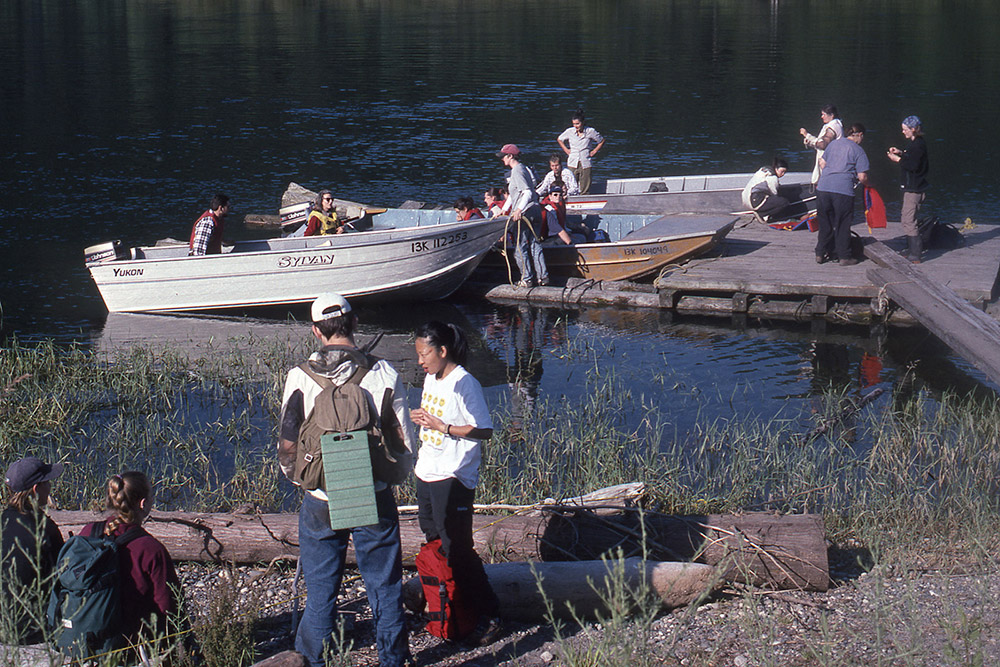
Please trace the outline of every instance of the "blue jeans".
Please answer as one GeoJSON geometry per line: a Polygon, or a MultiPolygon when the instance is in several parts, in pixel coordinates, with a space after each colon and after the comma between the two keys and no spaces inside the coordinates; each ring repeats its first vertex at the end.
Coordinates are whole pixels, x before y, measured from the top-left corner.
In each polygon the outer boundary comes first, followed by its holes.
{"type": "MultiPolygon", "coordinates": [[[[511,223],[516,225],[515,231],[519,230],[516,241],[515,260],[520,271],[522,280],[529,282],[548,281],[548,273],[541,246],[536,240],[531,228],[532,224],[536,229],[540,229],[540,220],[535,217],[530,218],[526,215],[520,223],[511,223]]],[[[534,211],[538,212],[537,206],[534,211]]]]}
{"type": "Polygon", "coordinates": [[[299,515],[300,560],[307,587],[307,600],[295,640],[295,649],[303,654],[312,667],[324,667],[324,650],[331,645],[337,615],[337,598],[343,577],[348,541],[352,534],[359,569],[363,578],[376,629],[376,643],[380,664],[384,667],[402,667],[410,657],[402,599],[402,566],[398,515],[392,488],[375,493],[380,523],[370,526],[334,531],[330,527],[327,503],[306,494],[299,515]]]}

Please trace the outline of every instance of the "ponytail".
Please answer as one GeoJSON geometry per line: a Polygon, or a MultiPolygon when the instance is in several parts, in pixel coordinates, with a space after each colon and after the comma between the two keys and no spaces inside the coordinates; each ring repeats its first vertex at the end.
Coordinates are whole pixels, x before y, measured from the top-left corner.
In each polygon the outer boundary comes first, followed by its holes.
{"type": "Polygon", "coordinates": [[[447,358],[457,364],[464,365],[467,359],[468,347],[465,336],[461,328],[451,323],[445,323],[438,321],[432,321],[420,326],[416,332],[416,338],[426,339],[429,345],[438,348],[444,348],[447,352],[447,358]]]}
{"type": "Polygon", "coordinates": [[[143,500],[148,500],[152,494],[152,487],[147,477],[144,473],[136,471],[131,471],[110,477],[107,486],[107,508],[116,514],[105,523],[105,535],[112,535],[121,523],[136,524],[140,522],[144,515],[141,505],[143,500]]]}

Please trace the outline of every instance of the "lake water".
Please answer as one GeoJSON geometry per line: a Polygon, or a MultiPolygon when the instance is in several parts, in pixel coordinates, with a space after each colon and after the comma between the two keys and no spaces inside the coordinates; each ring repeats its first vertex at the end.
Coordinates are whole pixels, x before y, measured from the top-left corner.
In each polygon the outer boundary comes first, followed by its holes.
{"type": "MultiPolygon", "coordinates": [[[[528,163],[540,170],[578,106],[608,141],[595,164],[596,177],[752,171],[778,153],[796,170],[810,170],[814,157],[801,146],[798,127],[819,130],[819,106],[837,103],[846,122],[864,122],[873,179],[898,219],[897,170],[882,154],[901,141],[899,121],[914,112],[924,120],[932,164],[927,211],[947,220],[995,224],[999,200],[991,130],[1000,104],[1000,6],[986,2],[947,3],[929,0],[854,2],[560,0],[548,3],[511,1],[215,2],[173,1],[66,3],[15,1],[0,3],[0,301],[3,335],[30,341],[48,337],[91,345],[117,331],[82,263],[83,247],[114,238],[135,246],[168,236],[186,238],[192,222],[217,190],[231,195],[234,206],[228,237],[250,234],[237,223],[246,212],[274,212],[287,182],[327,188],[348,199],[391,205],[410,199],[445,203],[503,181],[502,167],[492,154],[505,142],[518,143],[528,163]]],[[[488,377],[492,399],[572,396],[597,353],[566,354],[566,341],[585,342],[642,391],[671,408],[682,427],[697,418],[757,409],[769,415],[802,402],[830,383],[843,389],[896,384],[912,368],[919,383],[935,390],[983,386],[983,377],[923,332],[828,329],[669,318],[662,314],[593,310],[569,314],[470,302],[457,304],[462,321],[484,339],[504,374],[488,377]]],[[[362,318],[398,332],[413,329],[424,310],[363,309],[362,318]]],[[[154,335],[126,326],[136,340],[154,335]]]]}

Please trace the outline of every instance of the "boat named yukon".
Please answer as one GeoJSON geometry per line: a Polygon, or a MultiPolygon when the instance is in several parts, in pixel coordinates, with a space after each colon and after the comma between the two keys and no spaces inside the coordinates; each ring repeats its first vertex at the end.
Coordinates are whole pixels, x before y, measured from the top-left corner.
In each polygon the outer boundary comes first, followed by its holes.
{"type": "Polygon", "coordinates": [[[439,217],[433,220],[408,222],[405,226],[384,226],[376,230],[327,236],[295,237],[240,241],[216,255],[188,256],[188,244],[178,243],[127,249],[116,243],[101,244],[85,250],[86,264],[110,312],[162,312],[207,310],[306,303],[325,291],[336,291],[348,297],[383,301],[399,299],[422,300],[444,299],[454,292],[476,267],[504,230],[506,219],[448,222],[439,217]]]}

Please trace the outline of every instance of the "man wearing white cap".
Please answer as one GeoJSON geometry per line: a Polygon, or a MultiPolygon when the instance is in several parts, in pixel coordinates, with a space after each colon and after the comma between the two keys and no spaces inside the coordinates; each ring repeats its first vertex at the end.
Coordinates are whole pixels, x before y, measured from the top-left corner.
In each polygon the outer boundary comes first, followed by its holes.
{"type": "MultiPolygon", "coordinates": [[[[353,536],[357,563],[363,577],[376,628],[376,643],[380,666],[399,667],[410,661],[402,599],[402,563],[398,516],[392,486],[376,479],[374,485],[379,522],[373,525],[335,531],[330,528],[328,497],[322,489],[306,489],[299,515],[300,562],[307,586],[306,606],[297,631],[295,646],[312,667],[323,667],[325,653],[334,646],[333,637],[337,623],[337,598],[344,571],[348,541],[353,536]]],[[[398,436],[410,453],[414,447],[414,436],[402,380],[394,368],[384,360],[373,358],[355,344],[356,316],[347,300],[339,294],[325,293],[316,298],[311,307],[312,331],[322,347],[308,358],[308,372],[299,365],[288,372],[283,396],[277,458],[283,472],[293,483],[300,427],[312,411],[316,400],[323,388],[310,374],[322,376],[340,388],[361,372],[360,385],[375,413],[385,400],[390,400],[399,430],[398,436]]],[[[385,421],[386,415],[382,415],[382,428],[390,428],[385,421]]],[[[413,465],[411,453],[406,463],[413,465]]]]}
{"type": "Polygon", "coordinates": [[[500,214],[510,214],[511,219],[515,224],[515,259],[522,277],[516,286],[530,288],[536,285],[547,286],[550,280],[540,244],[541,238],[541,211],[536,190],[536,180],[530,170],[519,161],[520,150],[515,144],[507,144],[496,154],[511,171],[508,180],[508,196],[501,209],[500,214]]]}

